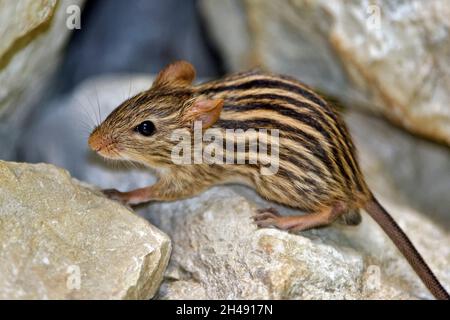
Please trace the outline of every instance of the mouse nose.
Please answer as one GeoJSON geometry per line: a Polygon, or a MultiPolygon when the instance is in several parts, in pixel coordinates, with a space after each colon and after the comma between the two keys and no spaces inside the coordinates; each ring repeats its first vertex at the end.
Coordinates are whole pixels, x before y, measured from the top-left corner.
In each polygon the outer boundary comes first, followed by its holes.
{"type": "Polygon", "coordinates": [[[93,151],[98,152],[100,151],[106,146],[110,143],[96,130],[89,136],[88,143],[90,147],[93,151]]]}

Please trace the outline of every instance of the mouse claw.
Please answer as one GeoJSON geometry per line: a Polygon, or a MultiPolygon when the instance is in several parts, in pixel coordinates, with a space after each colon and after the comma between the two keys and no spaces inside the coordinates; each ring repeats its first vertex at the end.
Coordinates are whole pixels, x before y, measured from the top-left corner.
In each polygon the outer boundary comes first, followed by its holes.
{"type": "Polygon", "coordinates": [[[279,212],[274,208],[266,208],[264,209],[259,209],[256,211],[256,215],[252,217],[258,227],[261,228],[273,227],[277,225],[277,222],[280,216],[279,212]]]}
{"type": "Polygon", "coordinates": [[[271,207],[269,208],[265,208],[256,210],[256,214],[254,217],[255,220],[257,220],[260,218],[262,219],[263,216],[266,217],[270,216],[276,218],[274,217],[279,217],[281,216],[275,208],[271,207]]]}

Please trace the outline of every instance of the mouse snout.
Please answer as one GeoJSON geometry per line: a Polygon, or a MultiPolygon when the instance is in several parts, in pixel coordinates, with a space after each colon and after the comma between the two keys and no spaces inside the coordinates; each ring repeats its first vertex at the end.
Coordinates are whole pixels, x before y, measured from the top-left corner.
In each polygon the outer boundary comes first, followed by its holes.
{"type": "Polygon", "coordinates": [[[112,140],[110,138],[106,137],[99,132],[100,131],[95,130],[90,136],[88,140],[88,143],[91,149],[96,152],[99,152],[106,148],[112,144],[112,140]]]}

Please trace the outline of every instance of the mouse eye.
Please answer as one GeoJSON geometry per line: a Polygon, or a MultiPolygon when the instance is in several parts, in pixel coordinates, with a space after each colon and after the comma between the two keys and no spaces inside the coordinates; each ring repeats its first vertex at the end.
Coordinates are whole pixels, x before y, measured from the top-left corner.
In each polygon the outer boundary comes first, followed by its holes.
{"type": "Polygon", "coordinates": [[[156,128],[152,121],[144,121],[135,128],[135,131],[144,136],[150,136],[155,132],[156,128]]]}

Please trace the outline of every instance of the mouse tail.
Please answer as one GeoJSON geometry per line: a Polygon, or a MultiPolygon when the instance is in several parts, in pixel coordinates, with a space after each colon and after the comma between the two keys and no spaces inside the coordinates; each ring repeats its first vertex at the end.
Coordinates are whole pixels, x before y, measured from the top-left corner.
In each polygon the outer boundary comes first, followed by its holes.
{"type": "Polygon", "coordinates": [[[448,293],[438,280],[420,254],[407,236],[391,216],[372,195],[372,199],[368,202],[364,208],[369,214],[380,226],[394,243],[426,286],[436,299],[443,300],[450,300],[450,296],[448,293]]]}

